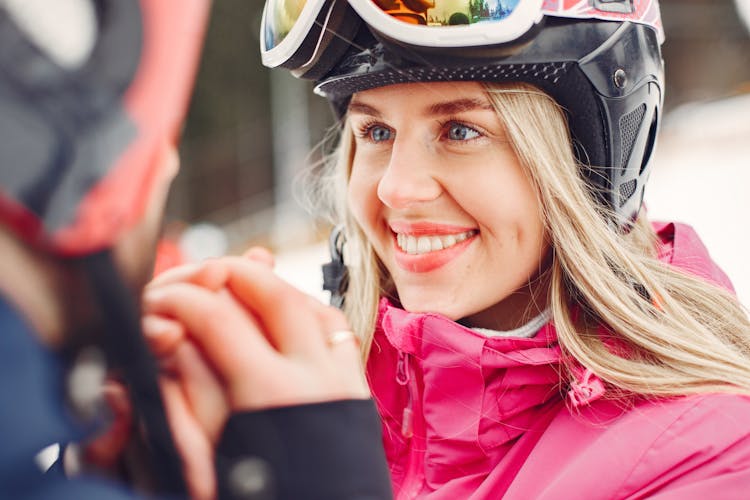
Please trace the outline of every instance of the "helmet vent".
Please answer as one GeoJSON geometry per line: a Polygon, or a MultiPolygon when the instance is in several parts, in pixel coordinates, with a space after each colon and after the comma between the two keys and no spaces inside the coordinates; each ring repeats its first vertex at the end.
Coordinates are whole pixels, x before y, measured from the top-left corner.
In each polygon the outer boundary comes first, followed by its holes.
{"type": "Polygon", "coordinates": [[[658,128],[658,114],[659,113],[655,112],[651,121],[647,144],[645,150],[642,165],[640,170],[639,175],[643,175],[649,162],[652,153],[655,145],[658,128]]]}
{"type": "Polygon", "coordinates": [[[620,185],[620,202],[619,204],[621,208],[629,199],[635,192],[637,183],[638,182],[634,179],[620,185]]]}
{"type": "Polygon", "coordinates": [[[621,165],[622,171],[621,175],[625,175],[628,162],[632,153],[633,148],[646,112],[646,105],[642,104],[637,108],[629,113],[622,116],[619,121],[620,134],[621,138],[621,165]]]}

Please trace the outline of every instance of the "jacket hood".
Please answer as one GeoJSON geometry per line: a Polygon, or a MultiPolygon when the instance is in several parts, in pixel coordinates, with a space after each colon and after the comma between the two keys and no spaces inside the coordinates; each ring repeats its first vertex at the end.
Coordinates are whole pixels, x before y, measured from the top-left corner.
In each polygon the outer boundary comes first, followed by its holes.
{"type": "Polygon", "coordinates": [[[671,222],[660,222],[652,224],[661,243],[659,251],[659,259],[696,276],[700,277],[713,284],[733,292],[734,288],[729,278],[723,271],[711,258],[707,249],[694,229],[688,225],[671,222]]]}

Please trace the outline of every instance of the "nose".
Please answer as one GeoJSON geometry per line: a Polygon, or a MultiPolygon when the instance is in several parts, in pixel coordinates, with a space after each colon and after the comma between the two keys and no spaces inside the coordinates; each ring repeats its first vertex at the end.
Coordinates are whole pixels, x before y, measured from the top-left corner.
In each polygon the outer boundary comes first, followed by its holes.
{"type": "Polygon", "coordinates": [[[434,174],[431,161],[429,148],[414,141],[399,141],[398,136],[392,148],[388,165],[378,183],[377,192],[379,199],[388,207],[397,209],[406,208],[415,203],[428,202],[436,199],[442,194],[442,186],[434,174]]]}

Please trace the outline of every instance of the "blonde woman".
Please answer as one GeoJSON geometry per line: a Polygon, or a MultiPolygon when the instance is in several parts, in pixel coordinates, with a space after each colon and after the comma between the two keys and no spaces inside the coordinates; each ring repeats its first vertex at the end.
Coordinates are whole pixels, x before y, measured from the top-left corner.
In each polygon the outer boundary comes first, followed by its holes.
{"type": "Polygon", "coordinates": [[[718,498],[741,498],[750,482],[749,400],[744,396],[750,387],[750,326],[740,305],[723,287],[731,286],[689,227],[673,224],[650,225],[642,213],[627,233],[612,230],[577,172],[579,168],[569,146],[564,114],[548,96],[526,85],[451,83],[397,85],[359,92],[351,100],[337,170],[346,180],[347,259],[350,283],[345,296],[346,311],[368,351],[368,380],[384,424],[384,439],[395,489],[399,498],[629,498],[661,493],[679,498],[703,498],[707,488],[717,488],[718,498]]]}
{"type": "Polygon", "coordinates": [[[328,268],[327,282],[362,342],[369,384],[383,422],[383,438],[396,498],[478,498],[746,498],[750,472],[750,323],[727,281],[690,228],[677,224],[650,224],[641,205],[661,110],[664,86],[659,46],[663,37],[657,1],[531,2],[465,3],[469,25],[455,27],[439,22],[456,3],[436,0],[429,27],[409,26],[368,0],[308,5],[291,27],[271,23],[278,2],[267,2],[262,44],[264,62],[317,81],[317,92],[327,97],[342,118],[341,142],[321,185],[334,221],[344,226],[343,260],[328,268]]]}

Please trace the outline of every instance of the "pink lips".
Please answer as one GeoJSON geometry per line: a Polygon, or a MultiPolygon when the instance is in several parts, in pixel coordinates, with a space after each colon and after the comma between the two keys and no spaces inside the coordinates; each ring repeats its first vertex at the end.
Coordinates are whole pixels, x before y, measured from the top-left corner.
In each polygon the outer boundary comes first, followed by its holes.
{"type": "MultiPolygon", "coordinates": [[[[446,249],[439,250],[417,255],[407,254],[398,246],[395,233],[392,241],[396,263],[403,269],[411,272],[424,273],[432,271],[445,265],[467,250],[477,235],[475,235],[446,249]]],[[[438,236],[461,233],[473,230],[475,228],[425,222],[415,223],[393,221],[388,224],[393,232],[407,234],[414,236],[436,235],[438,236]]]]}

